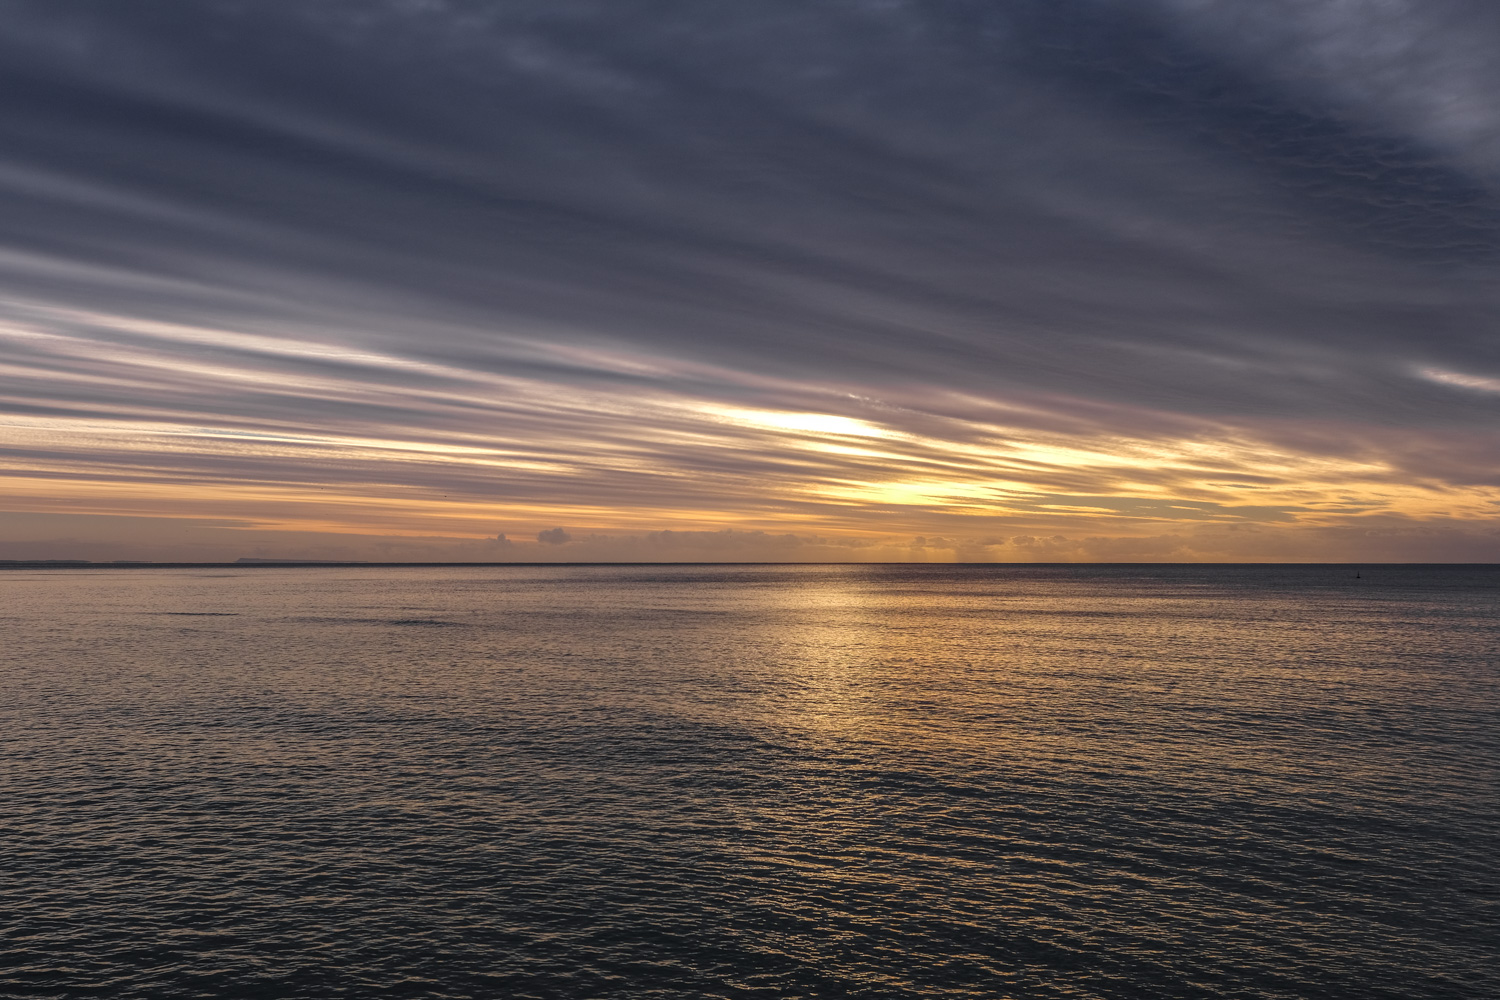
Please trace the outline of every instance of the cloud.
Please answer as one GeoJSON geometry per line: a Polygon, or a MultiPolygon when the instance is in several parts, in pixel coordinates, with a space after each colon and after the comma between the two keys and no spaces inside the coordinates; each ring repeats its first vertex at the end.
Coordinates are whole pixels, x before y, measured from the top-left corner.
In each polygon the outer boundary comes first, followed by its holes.
{"type": "Polygon", "coordinates": [[[572,540],[572,536],[561,527],[540,531],[537,535],[538,542],[549,545],[564,545],[572,540]]]}
{"type": "Polygon", "coordinates": [[[625,562],[634,563],[766,563],[999,562],[1003,563],[1142,562],[1500,562],[1500,532],[1492,524],[1452,518],[1421,520],[1381,513],[1354,524],[1190,525],[1163,532],[1128,535],[1069,534],[927,538],[924,546],[914,547],[909,536],[800,534],[734,529],[660,529],[635,533],[594,533],[577,537],[565,547],[524,540],[499,548],[493,538],[289,531],[207,520],[67,514],[6,514],[0,515],[0,560],[60,559],[231,562],[241,558],[392,562],[527,563],[625,562]]]}
{"type": "Polygon", "coordinates": [[[724,524],[773,537],[926,537],[918,551],[992,553],[985,538],[1179,538],[1234,523],[1340,530],[1378,512],[1482,524],[1497,485],[1489,452],[1500,409],[1485,388],[1500,377],[1493,318],[1500,303],[1493,11],[1477,2],[1155,0],[700,5],[370,0],[124,4],[0,1],[0,284],[0,471],[16,510],[242,519],[266,530],[464,538],[566,518],[579,537],[637,538],[640,551],[711,551],[724,524]]]}
{"type": "Polygon", "coordinates": [[[1465,166],[1493,175],[1500,171],[1500,120],[1491,97],[1500,81],[1491,46],[1500,23],[1493,5],[1467,0],[1349,0],[1315,3],[1281,0],[1246,5],[1227,0],[1165,0],[1165,8],[1182,19],[1186,30],[1240,64],[1294,91],[1310,90],[1321,99],[1380,127],[1416,136],[1426,145],[1457,157],[1465,166]]]}

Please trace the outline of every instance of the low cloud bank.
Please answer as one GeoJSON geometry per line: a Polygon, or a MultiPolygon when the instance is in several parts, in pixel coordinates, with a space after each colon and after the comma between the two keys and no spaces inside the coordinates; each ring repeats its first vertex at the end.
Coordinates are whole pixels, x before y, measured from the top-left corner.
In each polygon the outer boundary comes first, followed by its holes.
{"type": "Polygon", "coordinates": [[[888,535],[853,536],[733,529],[666,529],[634,533],[580,532],[549,528],[537,534],[563,541],[517,541],[504,534],[482,538],[374,535],[256,529],[243,523],[186,519],[6,513],[0,533],[0,560],[60,559],[231,562],[238,558],[397,562],[550,563],[623,562],[919,562],[1067,563],[1072,562],[1500,562],[1500,528],[1485,523],[1378,516],[1356,525],[1211,525],[1187,531],[1132,537],[1045,535],[900,536],[888,535]]]}

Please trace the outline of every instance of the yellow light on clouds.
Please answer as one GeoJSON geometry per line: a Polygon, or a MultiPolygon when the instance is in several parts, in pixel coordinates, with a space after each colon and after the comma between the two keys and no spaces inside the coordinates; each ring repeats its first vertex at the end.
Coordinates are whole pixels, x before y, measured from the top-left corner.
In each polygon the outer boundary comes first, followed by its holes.
{"type": "Polygon", "coordinates": [[[863,437],[884,437],[889,435],[884,428],[864,420],[833,414],[705,407],[705,411],[721,419],[771,430],[779,430],[805,433],[863,437]]]}

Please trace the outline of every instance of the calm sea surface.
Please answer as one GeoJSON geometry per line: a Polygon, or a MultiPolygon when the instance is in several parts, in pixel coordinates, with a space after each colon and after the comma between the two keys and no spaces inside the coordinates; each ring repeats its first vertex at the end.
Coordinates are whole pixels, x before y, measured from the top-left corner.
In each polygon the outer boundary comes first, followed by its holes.
{"type": "Polygon", "coordinates": [[[1336,567],[759,567],[97,569],[0,573],[0,997],[457,997],[1500,998],[1500,568],[1336,567]]]}

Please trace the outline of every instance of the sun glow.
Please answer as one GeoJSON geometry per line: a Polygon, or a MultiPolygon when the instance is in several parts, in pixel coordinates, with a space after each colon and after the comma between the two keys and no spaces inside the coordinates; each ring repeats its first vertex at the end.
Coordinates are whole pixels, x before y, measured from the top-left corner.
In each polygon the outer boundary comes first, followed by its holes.
{"type": "Polygon", "coordinates": [[[813,434],[853,437],[886,437],[889,433],[886,429],[864,420],[838,415],[818,413],[703,407],[704,411],[725,421],[764,429],[813,434]]]}
{"type": "MultiPolygon", "coordinates": [[[[1457,491],[1406,473],[1380,449],[1301,448],[1279,443],[1250,427],[1197,425],[1174,433],[1122,433],[1121,424],[1054,411],[943,396],[947,415],[814,385],[746,381],[737,391],[768,404],[732,406],[649,380],[623,391],[607,383],[559,387],[521,366],[467,369],[351,347],[287,344],[266,336],[126,321],[90,314],[63,318],[119,331],[103,348],[64,323],[58,333],[23,324],[0,326],[0,337],[14,348],[5,369],[16,384],[56,387],[47,413],[17,407],[0,421],[6,510],[232,520],[248,529],[468,537],[565,525],[576,534],[672,529],[807,532],[850,538],[1035,536],[1143,536],[1206,526],[1275,527],[1353,526],[1363,519],[1488,519],[1500,505],[1500,491],[1481,485],[1457,491]],[[134,379],[152,388],[125,407],[107,399],[134,379]],[[298,418],[299,408],[339,414],[313,423],[298,418]],[[881,415],[875,420],[838,413],[845,405],[881,415]],[[315,360],[311,367],[285,371],[287,358],[315,360]],[[401,380],[376,379],[371,371],[399,372],[401,380]]],[[[1464,388],[1490,390],[1495,380],[1428,369],[1424,378],[1464,388]]],[[[609,358],[580,355],[572,361],[601,369],[609,358]]],[[[647,380],[656,368],[643,363],[633,374],[647,380]]]]}

